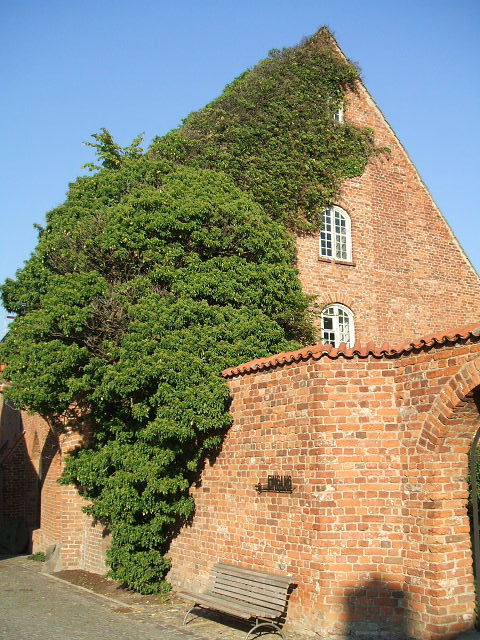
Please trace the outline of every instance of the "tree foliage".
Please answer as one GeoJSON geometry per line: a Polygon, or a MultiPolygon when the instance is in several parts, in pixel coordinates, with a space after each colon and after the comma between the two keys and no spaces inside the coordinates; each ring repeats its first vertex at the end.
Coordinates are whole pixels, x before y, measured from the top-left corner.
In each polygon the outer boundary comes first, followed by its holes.
{"type": "Polygon", "coordinates": [[[298,48],[276,53],[231,84],[220,98],[186,120],[182,128],[156,141],[145,156],[140,151],[141,136],[125,149],[116,144],[107,129],[92,137],[102,167],[95,175],[81,178],[71,185],[66,202],[49,213],[34,253],[13,280],[7,280],[2,289],[4,305],[18,315],[0,349],[0,359],[7,363],[8,397],[15,403],[55,420],[73,405],[87,412],[94,430],[90,444],[69,458],[62,482],[74,482],[91,502],[87,512],[110,528],[113,540],[108,556],[112,576],[144,594],[166,588],[163,580],[169,564],[166,554],[174,529],[191,516],[194,507],[187,490],[207,457],[214,454],[230,424],[228,388],[219,374],[227,366],[296,347],[315,339],[308,312],[309,300],[302,292],[296,269],[294,241],[286,226],[307,229],[317,226],[321,207],[330,203],[343,178],[361,173],[372,150],[369,134],[348,125],[334,126],[333,113],[341,104],[344,89],[355,82],[357,71],[316,39],[298,48]]]}
{"type": "Polygon", "coordinates": [[[66,203],[49,213],[35,253],[16,279],[3,285],[5,303],[19,314],[1,350],[12,385],[8,393],[11,401],[45,415],[61,415],[72,402],[89,409],[94,425],[94,441],[69,461],[64,481],[77,483],[92,502],[89,513],[112,528],[113,537],[109,560],[114,577],[143,592],[157,589],[169,563],[164,558],[172,528],[191,514],[193,506],[186,490],[205,457],[216,449],[230,423],[228,390],[219,373],[230,364],[290,348],[313,338],[306,314],[308,301],[301,291],[293,262],[294,246],[291,237],[223,173],[182,167],[145,156],[124,161],[118,170],[106,169],[91,178],[82,178],[72,185],[66,203]]]}
{"type": "Polygon", "coordinates": [[[145,150],[140,146],[143,140],[144,134],[140,134],[133,140],[131,144],[124,148],[116,143],[111,133],[103,127],[100,132],[91,135],[95,142],[86,141],[84,144],[95,149],[98,157],[101,161],[101,166],[92,163],[88,163],[82,167],[92,171],[103,168],[112,169],[118,169],[121,165],[124,158],[139,158],[145,150]]]}

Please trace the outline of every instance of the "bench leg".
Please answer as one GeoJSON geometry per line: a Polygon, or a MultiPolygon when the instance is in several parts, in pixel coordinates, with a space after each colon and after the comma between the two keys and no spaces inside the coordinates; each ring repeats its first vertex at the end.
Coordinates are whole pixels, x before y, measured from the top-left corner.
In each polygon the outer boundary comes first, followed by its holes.
{"type": "Polygon", "coordinates": [[[257,619],[257,624],[249,631],[244,640],[249,640],[252,634],[256,631],[261,627],[270,627],[275,629],[275,633],[277,633],[283,639],[281,640],[285,640],[284,636],[281,630],[278,626],[273,623],[269,622],[264,622],[260,623],[259,624],[257,619]]]}
{"type": "Polygon", "coordinates": [[[186,613],[183,621],[183,625],[186,625],[187,623],[187,619],[190,613],[197,607],[197,603],[195,603],[186,613]]]}

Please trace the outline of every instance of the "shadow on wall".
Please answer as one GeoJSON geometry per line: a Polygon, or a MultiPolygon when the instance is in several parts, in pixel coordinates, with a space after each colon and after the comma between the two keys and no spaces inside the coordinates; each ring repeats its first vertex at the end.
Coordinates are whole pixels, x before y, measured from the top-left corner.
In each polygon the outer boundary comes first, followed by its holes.
{"type": "Polygon", "coordinates": [[[0,553],[13,554],[31,551],[33,531],[40,526],[41,514],[41,497],[42,487],[54,457],[59,450],[59,440],[50,430],[41,445],[37,432],[35,432],[31,451],[28,450],[22,413],[3,401],[0,410],[0,553]]]}
{"type": "Polygon", "coordinates": [[[389,640],[406,640],[412,637],[408,633],[408,615],[406,595],[402,590],[395,590],[380,580],[373,580],[363,586],[351,590],[347,595],[347,630],[346,637],[361,640],[368,640],[375,638],[389,640]]]}

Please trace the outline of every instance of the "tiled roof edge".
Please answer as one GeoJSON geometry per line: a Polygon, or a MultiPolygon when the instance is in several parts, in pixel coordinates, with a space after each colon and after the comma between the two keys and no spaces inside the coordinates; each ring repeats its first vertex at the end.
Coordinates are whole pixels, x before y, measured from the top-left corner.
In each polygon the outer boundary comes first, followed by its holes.
{"type": "Polygon", "coordinates": [[[371,342],[364,345],[357,344],[351,348],[343,343],[337,348],[331,345],[318,344],[295,351],[277,354],[272,356],[258,359],[233,367],[225,369],[222,373],[222,377],[229,378],[236,376],[270,369],[287,364],[296,363],[312,359],[317,360],[323,357],[335,359],[341,356],[351,359],[356,357],[361,358],[372,356],[377,358],[394,357],[435,345],[440,346],[450,343],[450,344],[476,336],[480,336],[480,322],[464,327],[441,332],[411,341],[404,342],[396,346],[386,343],[378,346],[371,342]]]}

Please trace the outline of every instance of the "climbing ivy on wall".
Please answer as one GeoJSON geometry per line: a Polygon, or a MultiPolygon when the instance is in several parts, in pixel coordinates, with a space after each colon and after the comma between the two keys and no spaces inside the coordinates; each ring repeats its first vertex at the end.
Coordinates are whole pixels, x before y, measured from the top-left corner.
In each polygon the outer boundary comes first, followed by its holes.
{"type": "Polygon", "coordinates": [[[123,150],[105,129],[93,139],[102,166],[98,172],[71,184],[65,203],[50,212],[33,254],[21,270],[1,287],[5,306],[18,315],[0,349],[0,359],[7,364],[8,396],[17,406],[40,412],[55,425],[72,404],[86,413],[94,433],[88,445],[69,458],[62,482],[75,483],[90,502],[88,513],[111,529],[112,542],[108,557],[112,577],[146,594],[167,588],[168,546],[174,531],[192,515],[194,506],[187,490],[209,456],[214,456],[230,423],[228,388],[219,374],[224,367],[312,342],[314,335],[308,311],[309,299],[302,293],[295,265],[295,243],[287,228],[317,229],[321,207],[330,203],[344,178],[361,173],[373,149],[369,134],[348,125],[335,126],[333,116],[347,87],[353,87],[358,72],[328,48],[326,32],[297,48],[271,54],[268,59],[233,82],[220,98],[187,119],[181,128],[156,141],[144,155],[138,138],[123,150]]]}
{"type": "Polygon", "coordinates": [[[269,57],[251,70],[247,71],[226,87],[222,95],[203,109],[188,116],[179,129],[155,141],[152,148],[154,153],[192,166],[222,170],[232,177],[237,185],[250,194],[273,219],[281,220],[292,230],[317,231],[320,225],[323,209],[334,201],[344,180],[362,174],[369,158],[374,150],[371,130],[358,128],[347,123],[335,126],[334,115],[343,104],[346,90],[354,91],[359,77],[358,69],[334,50],[328,30],[322,29],[298,47],[270,52],[269,57]]]}

